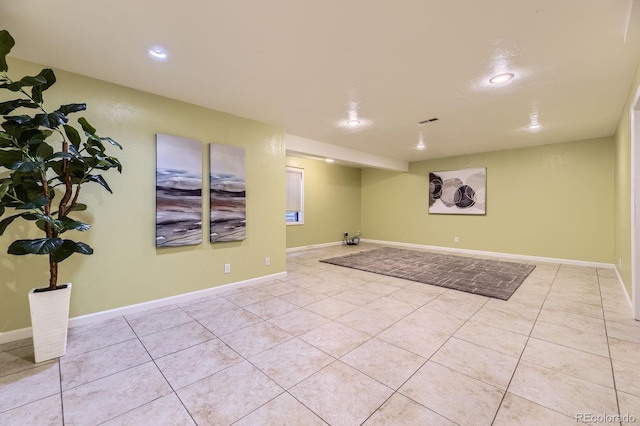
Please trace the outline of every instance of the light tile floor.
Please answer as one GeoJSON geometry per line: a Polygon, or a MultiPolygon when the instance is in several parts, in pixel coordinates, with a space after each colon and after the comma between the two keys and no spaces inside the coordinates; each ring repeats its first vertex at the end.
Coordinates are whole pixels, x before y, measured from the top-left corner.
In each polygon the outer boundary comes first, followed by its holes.
{"type": "Polygon", "coordinates": [[[508,302],[321,263],[319,259],[375,247],[365,243],[357,247],[339,246],[288,254],[288,277],[251,287],[229,289],[204,299],[71,329],[66,357],[35,365],[29,339],[0,346],[0,425],[282,425],[454,425],[575,425],[577,415],[591,423],[627,424],[640,417],[640,323],[631,319],[625,296],[613,270],[543,263],[538,266],[508,302]]]}

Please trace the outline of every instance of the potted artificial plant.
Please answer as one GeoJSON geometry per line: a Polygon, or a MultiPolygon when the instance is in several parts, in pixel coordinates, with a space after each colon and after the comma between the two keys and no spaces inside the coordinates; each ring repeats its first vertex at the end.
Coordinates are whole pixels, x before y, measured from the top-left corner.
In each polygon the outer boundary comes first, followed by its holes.
{"type": "Polygon", "coordinates": [[[120,172],[122,167],[117,158],[107,155],[104,142],[120,148],[118,143],[107,137],[100,137],[85,118],[79,118],[76,125],[69,121],[68,115],[86,110],[86,103],[65,104],[53,111],[45,110],[42,93],[53,85],[56,79],[52,69],[43,69],[37,76],[27,76],[17,80],[8,77],[6,57],[14,45],[15,41],[5,29],[0,34],[0,113],[2,117],[0,133],[0,220],[0,237],[15,220],[27,220],[43,234],[41,238],[19,239],[8,246],[8,254],[19,255],[35,254],[48,256],[49,276],[49,287],[34,289],[29,293],[34,345],[35,361],[39,362],[65,355],[71,283],[58,285],[58,265],[75,253],[90,255],[94,251],[88,244],[61,237],[68,231],[86,232],[91,226],[71,217],[74,212],[85,210],[87,206],[79,202],[80,189],[86,183],[95,183],[112,192],[107,183],[99,172],[116,169],[120,172]],[[77,129],[79,123],[84,138],[77,129]]]}

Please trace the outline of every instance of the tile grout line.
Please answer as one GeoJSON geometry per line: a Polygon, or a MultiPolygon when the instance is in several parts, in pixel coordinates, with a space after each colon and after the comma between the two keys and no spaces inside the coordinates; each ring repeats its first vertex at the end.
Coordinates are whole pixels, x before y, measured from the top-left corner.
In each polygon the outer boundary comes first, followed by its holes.
{"type": "Polygon", "coordinates": [[[617,386],[616,383],[616,377],[611,350],[609,338],[608,334],[608,330],[606,317],[606,313],[604,309],[604,302],[602,296],[602,290],[600,282],[600,274],[598,269],[596,269],[596,275],[598,279],[598,288],[600,296],[601,301],[601,305],[600,307],[602,311],[605,331],[605,337],[607,345],[607,349],[609,354],[609,359],[610,363],[614,389],[614,393],[616,400],[616,404],[618,412],[618,415],[622,415],[620,405],[617,386]]]}
{"type": "MultiPolygon", "coordinates": [[[[559,273],[561,265],[558,265],[556,272],[552,281],[545,295],[544,299],[540,305],[540,308],[529,333],[527,336],[527,339],[518,358],[518,361],[511,375],[510,379],[505,388],[502,398],[494,415],[491,425],[493,425],[495,422],[502,406],[505,398],[508,392],[514,377],[522,360],[522,356],[526,349],[530,339],[543,307],[559,273]]],[[[533,401],[529,401],[539,405],[533,401]]],[[[524,398],[528,401],[528,399],[524,398]]]]}

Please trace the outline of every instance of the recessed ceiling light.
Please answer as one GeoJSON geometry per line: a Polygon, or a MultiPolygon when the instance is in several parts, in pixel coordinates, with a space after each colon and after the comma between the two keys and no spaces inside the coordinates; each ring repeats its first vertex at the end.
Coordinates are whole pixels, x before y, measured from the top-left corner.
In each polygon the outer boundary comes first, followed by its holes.
{"type": "Polygon", "coordinates": [[[154,46],[154,47],[148,49],[148,52],[149,56],[153,59],[159,60],[163,60],[167,59],[168,55],[168,52],[163,48],[158,46],[154,46]]]}
{"type": "Polygon", "coordinates": [[[357,126],[361,124],[360,120],[356,119],[351,119],[347,121],[346,120],[346,124],[350,126],[357,126]]]}
{"type": "Polygon", "coordinates": [[[423,141],[419,141],[419,143],[418,143],[416,148],[419,150],[423,150],[427,147],[426,146],[423,141]]]}
{"type": "Polygon", "coordinates": [[[515,73],[502,73],[496,75],[489,79],[489,82],[495,84],[500,84],[509,81],[515,77],[515,73]]]}
{"type": "Polygon", "coordinates": [[[335,160],[331,158],[327,158],[324,160],[328,163],[333,163],[335,160]]]}
{"type": "Polygon", "coordinates": [[[532,130],[536,130],[541,128],[541,125],[538,123],[533,123],[528,126],[528,129],[532,130]]]}

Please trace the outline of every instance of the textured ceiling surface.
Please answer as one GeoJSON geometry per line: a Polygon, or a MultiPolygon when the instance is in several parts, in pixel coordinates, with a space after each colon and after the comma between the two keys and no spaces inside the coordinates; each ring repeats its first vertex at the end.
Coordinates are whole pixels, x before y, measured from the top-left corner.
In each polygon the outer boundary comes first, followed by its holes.
{"type": "Polygon", "coordinates": [[[24,0],[0,2],[0,28],[8,29],[17,40],[12,56],[283,127],[290,134],[399,160],[410,161],[608,136],[614,133],[640,57],[640,5],[634,0],[540,0],[521,2],[511,0],[457,1],[416,0],[386,1],[356,0],[249,0],[131,1],[24,0]],[[147,55],[148,47],[162,45],[170,55],[165,61],[153,61],[147,55]],[[492,75],[507,71],[516,74],[514,79],[500,86],[487,82],[492,75]],[[357,116],[360,126],[350,128],[344,122],[357,116]],[[435,116],[440,120],[422,125],[417,123],[435,116]],[[535,120],[542,126],[534,131],[527,128],[535,120]],[[427,149],[415,149],[421,136],[427,149]]]}

